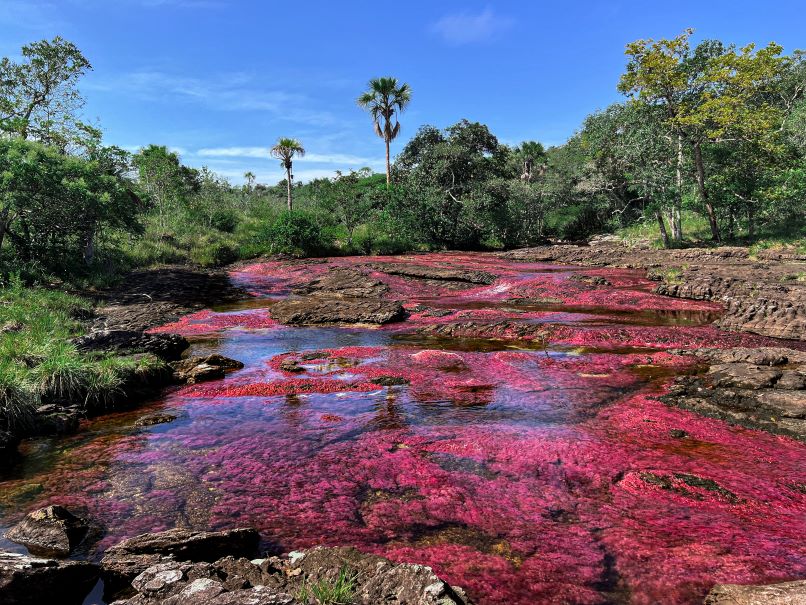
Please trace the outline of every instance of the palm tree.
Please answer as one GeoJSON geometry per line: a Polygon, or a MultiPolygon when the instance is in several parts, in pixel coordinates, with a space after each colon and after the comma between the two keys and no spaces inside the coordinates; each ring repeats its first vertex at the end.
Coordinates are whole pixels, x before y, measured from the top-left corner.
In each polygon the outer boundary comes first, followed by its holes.
{"type": "Polygon", "coordinates": [[[295,139],[282,137],[278,139],[277,143],[270,151],[271,156],[281,160],[282,166],[286,169],[287,179],[287,200],[288,210],[292,211],[292,160],[295,156],[300,157],[305,156],[305,150],[300,142],[295,139]]]}
{"type": "Polygon", "coordinates": [[[256,176],[252,171],[246,171],[243,176],[246,182],[245,184],[247,191],[251,191],[253,187],[255,182],[256,176]]]}
{"type": "Polygon", "coordinates": [[[406,83],[399,84],[395,77],[382,77],[369,80],[369,89],[360,96],[357,101],[358,105],[368,111],[372,118],[376,134],[384,139],[386,148],[386,165],[387,187],[391,184],[390,142],[395,139],[401,129],[397,116],[398,112],[402,112],[411,100],[411,87],[406,83]],[[394,124],[391,122],[394,117],[394,124]]]}

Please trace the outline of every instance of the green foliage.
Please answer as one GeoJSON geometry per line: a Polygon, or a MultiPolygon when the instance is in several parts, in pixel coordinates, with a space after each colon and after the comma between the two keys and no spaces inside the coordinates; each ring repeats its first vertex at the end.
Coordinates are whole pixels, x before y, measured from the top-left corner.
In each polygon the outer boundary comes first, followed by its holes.
{"type": "Polygon", "coordinates": [[[325,579],[311,583],[304,582],[297,596],[302,603],[310,603],[312,598],[317,605],[350,605],[354,599],[357,582],[357,574],[345,566],[340,571],[335,580],[329,580],[325,579]]]}
{"type": "Polygon", "coordinates": [[[86,315],[91,309],[88,301],[59,291],[25,287],[19,277],[13,275],[0,290],[0,430],[24,431],[32,427],[34,409],[43,402],[64,401],[83,404],[89,409],[101,405],[122,394],[123,378],[141,364],[165,365],[156,359],[132,359],[81,354],[69,340],[83,333],[83,326],[77,317],[86,315]]]}
{"type": "Polygon", "coordinates": [[[320,227],[312,216],[304,212],[296,211],[285,211],[279,215],[275,222],[267,226],[264,235],[264,241],[268,244],[270,253],[280,253],[296,255],[311,255],[323,251],[324,245],[320,227]]]}
{"type": "Polygon", "coordinates": [[[63,150],[74,144],[81,145],[88,133],[92,139],[93,129],[84,124],[77,118],[76,113],[85,103],[77,89],[77,83],[81,76],[93,67],[74,44],[56,36],[52,41],[43,40],[23,46],[21,50],[22,62],[16,62],[8,58],[0,58],[0,132],[26,139],[31,138],[63,150]]]}

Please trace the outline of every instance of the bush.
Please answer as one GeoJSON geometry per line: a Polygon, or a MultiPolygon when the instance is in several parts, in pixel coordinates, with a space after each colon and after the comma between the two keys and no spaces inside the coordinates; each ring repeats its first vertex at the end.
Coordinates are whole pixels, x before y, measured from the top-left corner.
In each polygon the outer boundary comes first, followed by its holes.
{"type": "Polygon", "coordinates": [[[297,211],[285,211],[278,216],[274,223],[269,226],[264,235],[270,253],[283,253],[297,255],[309,255],[322,252],[325,247],[320,227],[308,214],[297,211]]]}
{"type": "Polygon", "coordinates": [[[230,209],[221,209],[213,212],[209,222],[213,228],[224,233],[233,233],[238,224],[238,217],[234,211],[230,209]]]}

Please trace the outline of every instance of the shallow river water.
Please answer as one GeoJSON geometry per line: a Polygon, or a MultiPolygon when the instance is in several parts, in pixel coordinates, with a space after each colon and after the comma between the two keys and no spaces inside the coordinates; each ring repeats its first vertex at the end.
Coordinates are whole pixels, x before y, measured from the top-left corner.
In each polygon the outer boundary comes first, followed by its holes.
{"type": "Polygon", "coordinates": [[[806,577],[806,445],[790,439],[735,427],[669,407],[654,399],[679,374],[699,371],[691,358],[668,352],[676,348],[758,346],[773,340],[721,332],[709,326],[720,310],[715,304],[658,297],[641,271],[575,268],[508,262],[487,254],[435,254],[402,258],[334,259],[327,263],[263,263],[242,268],[231,276],[255,295],[239,305],[197,313],[163,329],[187,335],[194,354],[217,352],[247,364],[224,380],[173,389],[145,408],[87,421],[79,435],[27,442],[23,463],[0,482],[0,526],[8,526],[31,509],[57,502],[95,519],[105,530],[87,554],[95,557],[125,536],[180,526],[201,529],[255,526],[271,551],[282,552],[320,544],[351,545],[401,561],[429,564],[446,580],[464,587],[479,604],[590,603],[696,603],[717,582],[757,583],[806,577]],[[293,285],[321,275],[331,267],[360,266],[391,287],[386,297],[401,300],[412,315],[407,321],[382,327],[283,327],[272,321],[267,309],[293,285]],[[392,276],[379,269],[391,262],[487,271],[497,276],[492,284],[460,284],[392,276]],[[152,411],[169,412],[178,418],[167,424],[137,428],[134,420],[152,411]],[[282,361],[295,360],[302,371],[283,371],[282,361]]]}

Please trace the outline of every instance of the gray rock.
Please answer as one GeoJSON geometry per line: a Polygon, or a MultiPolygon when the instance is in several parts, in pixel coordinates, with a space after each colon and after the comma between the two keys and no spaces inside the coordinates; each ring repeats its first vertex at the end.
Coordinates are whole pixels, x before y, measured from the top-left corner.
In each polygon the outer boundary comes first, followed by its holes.
{"type": "Polygon", "coordinates": [[[99,573],[98,566],[92,563],[80,561],[60,561],[49,559],[43,559],[11,553],[0,553],[0,601],[5,605],[39,605],[55,603],[62,605],[79,605],[97,582],[99,573]]]}
{"type": "Polygon", "coordinates": [[[217,354],[203,356],[195,356],[173,362],[170,365],[173,370],[173,377],[176,381],[189,384],[223,378],[227,372],[243,368],[244,364],[236,360],[217,354]]]}
{"type": "Polygon", "coordinates": [[[14,542],[24,545],[32,554],[53,557],[66,557],[73,552],[87,534],[89,524],[84,520],[75,516],[62,506],[54,505],[29,513],[25,518],[6,533],[6,538],[14,542]]]}

